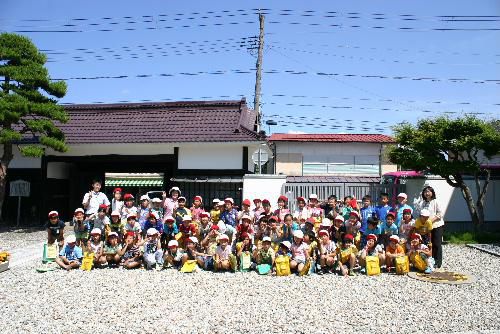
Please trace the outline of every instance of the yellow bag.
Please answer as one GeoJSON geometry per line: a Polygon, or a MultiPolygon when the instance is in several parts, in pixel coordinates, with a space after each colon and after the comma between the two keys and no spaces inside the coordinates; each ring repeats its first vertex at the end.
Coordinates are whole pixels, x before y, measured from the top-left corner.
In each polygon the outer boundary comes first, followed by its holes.
{"type": "Polygon", "coordinates": [[[277,257],[276,256],[275,262],[276,268],[276,272],[277,276],[287,276],[291,274],[290,269],[289,258],[290,257],[281,255],[277,257]]]}
{"type": "Polygon", "coordinates": [[[379,275],[380,273],[380,267],[379,260],[378,256],[366,256],[366,272],[368,276],[379,275]]]}
{"type": "Polygon", "coordinates": [[[413,264],[416,269],[420,271],[424,271],[427,267],[427,263],[426,262],[420,255],[421,254],[416,254],[413,259],[413,264]]]}
{"type": "Polygon", "coordinates": [[[242,252],[241,256],[240,257],[240,271],[243,272],[249,271],[251,267],[252,262],[251,261],[251,256],[249,252],[242,252]]]}
{"type": "Polygon", "coordinates": [[[182,267],[180,271],[184,273],[191,273],[197,270],[197,261],[195,260],[187,260],[182,267]]]}
{"type": "Polygon", "coordinates": [[[409,272],[409,261],[408,256],[400,256],[402,257],[397,257],[395,258],[395,262],[396,274],[401,275],[403,275],[409,272]]]}
{"type": "Polygon", "coordinates": [[[308,275],[311,268],[311,259],[308,259],[304,265],[303,269],[299,272],[299,276],[301,276],[308,275]]]}
{"type": "Polygon", "coordinates": [[[179,241],[183,236],[183,234],[184,233],[180,232],[178,233],[174,236],[175,238],[175,240],[179,241]]]}
{"type": "Polygon", "coordinates": [[[94,263],[94,253],[84,252],[84,256],[80,268],[82,270],[90,271],[93,267],[94,263]]]}
{"type": "Polygon", "coordinates": [[[57,243],[50,244],[45,243],[44,245],[43,252],[42,261],[43,263],[54,262],[58,255],[58,248],[57,243]]]}

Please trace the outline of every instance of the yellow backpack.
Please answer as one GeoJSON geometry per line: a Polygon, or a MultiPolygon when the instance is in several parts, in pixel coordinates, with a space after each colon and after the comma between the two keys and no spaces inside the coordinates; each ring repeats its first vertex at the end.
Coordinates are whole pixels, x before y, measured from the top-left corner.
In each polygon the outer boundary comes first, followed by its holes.
{"type": "Polygon", "coordinates": [[[89,271],[93,268],[94,262],[94,253],[88,252],[84,252],[84,255],[81,266],[80,267],[81,270],[89,271]]]}
{"type": "Polygon", "coordinates": [[[197,261],[195,260],[187,260],[182,267],[180,271],[184,273],[191,273],[197,270],[197,261]]]}
{"type": "Polygon", "coordinates": [[[58,248],[57,243],[49,244],[45,243],[43,249],[42,263],[54,262],[58,255],[58,248]]]}
{"type": "Polygon", "coordinates": [[[281,255],[277,257],[276,256],[275,262],[276,268],[276,272],[277,276],[287,276],[291,274],[290,269],[289,258],[290,257],[281,255]]]}
{"type": "Polygon", "coordinates": [[[415,254],[413,258],[413,264],[416,269],[420,271],[424,271],[427,267],[427,263],[426,262],[420,255],[421,254],[415,254]]]}
{"type": "Polygon", "coordinates": [[[395,262],[396,274],[401,275],[403,275],[409,272],[409,261],[408,256],[401,256],[395,258],[395,262]]]}
{"type": "Polygon", "coordinates": [[[380,273],[380,265],[378,256],[366,256],[366,272],[368,276],[379,275],[380,273]]]}

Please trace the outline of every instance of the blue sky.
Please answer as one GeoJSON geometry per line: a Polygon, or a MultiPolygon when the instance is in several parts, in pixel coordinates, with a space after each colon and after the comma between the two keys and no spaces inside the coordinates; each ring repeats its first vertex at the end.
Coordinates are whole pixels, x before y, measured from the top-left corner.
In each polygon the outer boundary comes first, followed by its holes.
{"type": "Polygon", "coordinates": [[[68,94],[60,103],[118,102],[237,99],[244,95],[251,106],[253,102],[255,56],[246,49],[259,31],[257,8],[266,14],[262,109],[265,121],[272,118],[279,125],[271,127],[271,132],[344,133],[391,133],[390,126],[402,121],[416,122],[420,118],[436,116],[445,113],[452,117],[471,112],[485,119],[500,118],[500,30],[500,1],[430,1],[406,2],[384,1],[317,1],[309,3],[302,1],[117,1],[3,0],[0,15],[0,31],[16,31],[31,38],[39,48],[47,51],[50,61],[47,65],[52,77],[68,79],[68,94]],[[92,79],[88,78],[127,76],[128,77],[92,79]]]}

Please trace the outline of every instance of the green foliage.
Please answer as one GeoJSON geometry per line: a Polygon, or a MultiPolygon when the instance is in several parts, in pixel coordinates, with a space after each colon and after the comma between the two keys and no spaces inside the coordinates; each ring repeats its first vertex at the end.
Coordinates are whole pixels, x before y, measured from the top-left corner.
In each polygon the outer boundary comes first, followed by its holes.
{"type": "Polygon", "coordinates": [[[500,134],[491,124],[471,116],[461,118],[451,119],[444,117],[420,120],[416,126],[406,123],[400,124],[394,127],[397,146],[390,147],[389,156],[391,162],[401,165],[405,169],[410,169],[422,171],[428,171],[446,178],[451,176],[456,177],[466,173],[474,174],[482,172],[481,165],[487,162],[482,159],[482,155],[488,158],[500,152],[500,134]]]}
{"type": "Polygon", "coordinates": [[[44,147],[49,147],[57,151],[65,152],[68,148],[64,142],[64,135],[55,122],[64,123],[68,122],[68,116],[63,107],[59,105],[53,97],[60,98],[66,94],[67,87],[64,81],[52,81],[45,66],[47,58],[28,38],[16,34],[2,33],[0,37],[0,122],[2,126],[0,133],[0,143],[7,144],[18,143],[23,139],[39,139],[39,144],[21,145],[20,149],[21,153],[27,156],[41,156],[44,152],[44,147]]]}
{"type": "Polygon", "coordinates": [[[500,233],[487,233],[483,232],[477,233],[465,232],[463,233],[445,233],[444,238],[445,241],[455,244],[461,244],[482,243],[500,243],[500,233]]]}

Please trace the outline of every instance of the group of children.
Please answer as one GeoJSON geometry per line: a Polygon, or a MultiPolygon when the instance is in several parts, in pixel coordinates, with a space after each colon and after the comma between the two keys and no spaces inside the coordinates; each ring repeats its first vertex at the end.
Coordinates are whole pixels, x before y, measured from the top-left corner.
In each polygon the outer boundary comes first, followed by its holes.
{"type": "MultiPolygon", "coordinates": [[[[432,223],[426,210],[422,210],[418,218],[414,220],[412,208],[406,203],[407,197],[405,193],[398,194],[398,204],[394,207],[388,206],[389,194],[381,193],[379,206],[372,206],[370,197],[366,196],[362,199],[360,208],[356,199],[347,196],[340,206],[332,195],[325,204],[320,204],[315,194],[310,194],[308,200],[303,197],[297,197],[297,210],[291,212],[288,208],[288,198],[280,196],[274,211],[268,199],[253,199],[253,209],[250,200],[245,198],[239,211],[232,198],[214,199],[210,211],[205,210],[201,196],[194,196],[190,209],[179,188],[173,187],[168,194],[164,192],[161,199],[142,196],[137,207],[132,194],[125,194],[122,201],[121,189],[115,189],[113,200],[108,204],[99,204],[96,212],[86,212],[82,207],[75,210],[73,219],[74,235],[63,238],[64,223],[60,220],[56,211],[50,211],[47,226],[49,244],[59,241],[60,253],[56,262],[63,268],[68,270],[79,267],[84,253],[93,254],[93,267],[112,267],[157,269],[170,268],[192,271],[186,267],[217,271],[241,271],[256,270],[260,273],[281,275],[294,272],[300,275],[334,273],[346,276],[355,276],[358,271],[362,273],[366,271],[367,263],[374,260],[387,272],[395,271],[397,258],[406,258],[416,268],[430,274],[433,270],[433,260],[431,251],[430,234],[432,223]]],[[[90,201],[84,198],[83,206],[87,209],[90,201]]]]}

